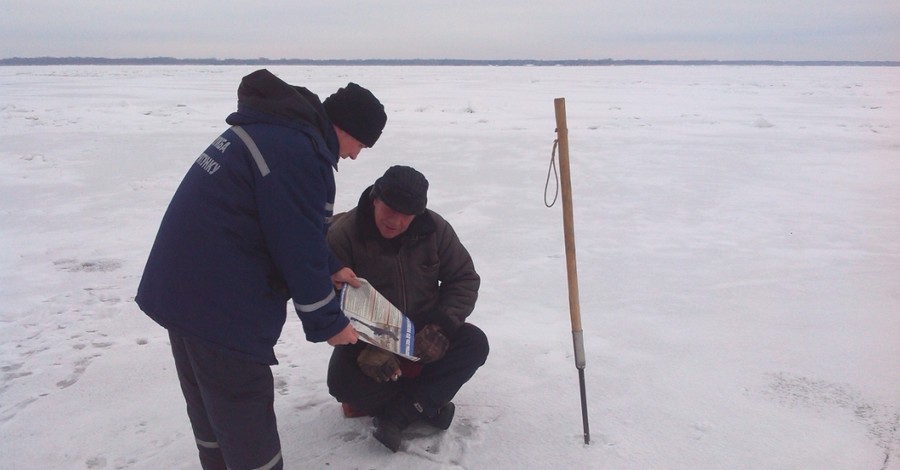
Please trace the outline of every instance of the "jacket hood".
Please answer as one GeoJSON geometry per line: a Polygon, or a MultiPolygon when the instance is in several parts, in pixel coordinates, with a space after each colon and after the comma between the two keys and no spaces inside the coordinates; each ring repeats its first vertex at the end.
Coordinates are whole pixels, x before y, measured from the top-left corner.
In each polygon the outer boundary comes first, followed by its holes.
{"type": "Polygon", "coordinates": [[[331,123],[318,96],[305,88],[288,84],[264,68],[244,77],[238,89],[238,104],[239,110],[244,107],[280,117],[295,122],[299,121],[316,127],[326,136],[333,131],[331,123]]]}

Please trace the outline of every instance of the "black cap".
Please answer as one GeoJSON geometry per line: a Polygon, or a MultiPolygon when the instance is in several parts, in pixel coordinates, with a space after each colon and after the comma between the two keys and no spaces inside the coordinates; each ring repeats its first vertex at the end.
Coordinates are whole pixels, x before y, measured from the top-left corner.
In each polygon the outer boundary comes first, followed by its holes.
{"type": "Polygon", "coordinates": [[[427,200],[428,181],[421,173],[409,166],[391,166],[383,176],[377,179],[370,193],[371,199],[379,198],[392,209],[403,214],[414,215],[422,214],[426,210],[427,200]]]}
{"type": "Polygon", "coordinates": [[[370,91],[352,82],[345,86],[324,100],[323,105],[332,123],[368,147],[372,147],[380,136],[387,120],[383,105],[370,91]]]}

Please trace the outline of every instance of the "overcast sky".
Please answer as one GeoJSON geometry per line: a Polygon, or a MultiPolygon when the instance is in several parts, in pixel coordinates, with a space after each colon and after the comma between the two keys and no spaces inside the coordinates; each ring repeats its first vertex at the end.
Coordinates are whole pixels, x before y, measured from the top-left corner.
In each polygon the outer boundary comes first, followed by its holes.
{"type": "Polygon", "coordinates": [[[507,0],[250,1],[210,0],[0,0],[0,58],[53,56],[221,58],[392,59],[570,59],[869,60],[900,60],[900,0],[561,0],[551,1],[507,0]]]}

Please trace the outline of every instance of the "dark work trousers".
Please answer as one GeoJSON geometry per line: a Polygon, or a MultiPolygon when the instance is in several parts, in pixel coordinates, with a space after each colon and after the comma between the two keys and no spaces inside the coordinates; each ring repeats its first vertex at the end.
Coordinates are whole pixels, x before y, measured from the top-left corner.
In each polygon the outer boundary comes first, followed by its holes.
{"type": "Polygon", "coordinates": [[[384,407],[405,396],[421,405],[426,415],[433,416],[441,406],[451,401],[463,385],[472,378],[478,368],[485,363],[489,350],[488,340],[482,330],[474,325],[465,322],[451,339],[446,355],[442,359],[422,366],[420,374],[412,378],[402,376],[398,381],[378,382],[364,375],[357,364],[356,358],[365,343],[335,347],[329,365],[327,382],[330,394],[342,403],[346,403],[359,412],[372,415],[379,415],[384,407]]]}
{"type": "Polygon", "coordinates": [[[283,468],[280,443],[273,406],[274,402],[274,385],[272,372],[268,365],[252,362],[221,354],[205,342],[169,333],[177,373],[187,406],[187,410],[198,448],[201,465],[204,470],[278,470],[283,468]]]}

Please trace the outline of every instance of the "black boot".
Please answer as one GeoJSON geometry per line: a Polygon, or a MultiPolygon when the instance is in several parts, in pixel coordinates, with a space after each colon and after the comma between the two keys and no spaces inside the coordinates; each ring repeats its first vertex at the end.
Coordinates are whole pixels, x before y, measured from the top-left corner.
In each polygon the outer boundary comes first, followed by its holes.
{"type": "Polygon", "coordinates": [[[373,421],[375,428],[373,435],[376,439],[393,452],[397,452],[401,443],[402,431],[413,422],[421,418],[421,407],[407,398],[401,398],[388,405],[373,421]]]}
{"type": "Polygon", "coordinates": [[[455,405],[451,402],[449,402],[441,407],[434,416],[423,416],[423,421],[436,428],[443,430],[447,430],[450,426],[455,414],[455,405]]]}
{"type": "Polygon", "coordinates": [[[373,436],[386,447],[393,452],[397,452],[401,443],[401,436],[402,432],[397,425],[386,419],[376,417],[373,421],[375,428],[373,432],[373,436]]]}

